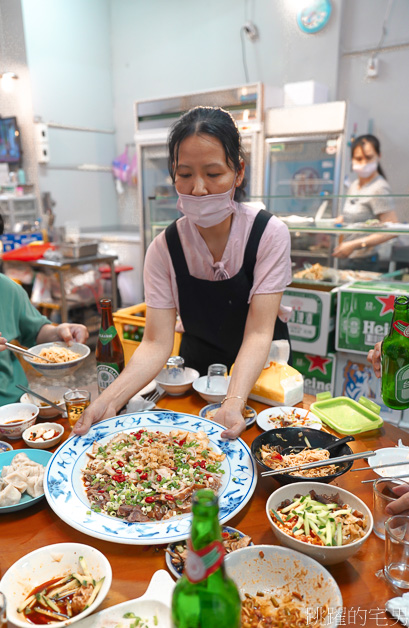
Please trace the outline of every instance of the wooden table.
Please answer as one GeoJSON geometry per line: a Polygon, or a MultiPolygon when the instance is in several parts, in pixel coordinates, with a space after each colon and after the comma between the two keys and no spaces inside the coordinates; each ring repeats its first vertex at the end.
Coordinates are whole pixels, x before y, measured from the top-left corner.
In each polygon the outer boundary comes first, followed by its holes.
{"type": "MultiPolygon", "coordinates": [[[[144,593],[155,570],[166,568],[163,546],[153,546],[121,545],[92,538],[79,532],[62,521],[49,507],[43,499],[39,504],[25,510],[2,516],[0,522],[1,547],[0,558],[0,576],[19,558],[40,547],[58,542],[78,542],[92,545],[104,553],[111,563],[113,574],[112,586],[101,608],[105,608],[139,596],[144,593]]],[[[384,543],[373,533],[357,554],[348,561],[328,568],[340,587],[345,609],[340,626],[391,626],[397,623],[382,610],[386,600],[395,596],[384,580],[376,577],[375,573],[383,567],[384,555],[384,543]]],[[[266,500],[278,485],[273,478],[259,478],[255,493],[247,505],[229,524],[252,536],[255,544],[277,544],[268,522],[265,511],[266,500]]],[[[409,445],[409,433],[386,423],[382,429],[360,435],[350,445],[354,452],[396,445],[400,437],[405,445],[409,445]]],[[[372,471],[356,472],[352,469],[335,483],[360,497],[372,509],[372,484],[361,484],[361,480],[376,477],[372,471]]],[[[204,404],[202,399],[195,393],[178,398],[165,397],[158,403],[160,407],[197,414],[204,404]]],[[[258,425],[254,425],[243,434],[244,441],[249,445],[260,432],[258,425]]],[[[302,407],[307,408],[315,398],[306,396],[302,407]]],[[[262,404],[250,402],[257,412],[267,407],[262,404]]],[[[24,441],[12,441],[15,449],[24,447],[24,441]]],[[[69,436],[70,431],[67,424],[64,439],[69,436]]],[[[356,461],[354,467],[362,466],[362,461],[356,461]]]]}

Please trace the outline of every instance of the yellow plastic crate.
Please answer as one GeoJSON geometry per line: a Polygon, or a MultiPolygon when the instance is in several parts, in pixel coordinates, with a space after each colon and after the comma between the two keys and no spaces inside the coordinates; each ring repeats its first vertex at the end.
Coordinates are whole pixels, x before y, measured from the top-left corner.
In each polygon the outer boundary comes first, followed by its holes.
{"type": "MultiPolygon", "coordinates": [[[[130,307],[121,309],[113,314],[114,323],[121,341],[124,351],[125,365],[128,363],[134,352],[140,343],[138,340],[124,338],[124,334],[125,326],[130,326],[133,328],[144,328],[146,324],[146,303],[142,303],[130,307]]],[[[172,355],[178,355],[179,351],[182,333],[175,332],[174,339],[174,344],[172,352],[172,355]]]]}

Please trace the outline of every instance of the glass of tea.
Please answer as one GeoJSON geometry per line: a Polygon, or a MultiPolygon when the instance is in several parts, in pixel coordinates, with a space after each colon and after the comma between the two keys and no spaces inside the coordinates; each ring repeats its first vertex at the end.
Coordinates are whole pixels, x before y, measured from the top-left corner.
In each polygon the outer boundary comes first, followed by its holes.
{"type": "Polygon", "coordinates": [[[71,427],[74,426],[85,410],[90,404],[91,399],[91,395],[89,391],[85,390],[74,389],[64,394],[64,399],[66,407],[68,418],[69,423],[71,427]]]}

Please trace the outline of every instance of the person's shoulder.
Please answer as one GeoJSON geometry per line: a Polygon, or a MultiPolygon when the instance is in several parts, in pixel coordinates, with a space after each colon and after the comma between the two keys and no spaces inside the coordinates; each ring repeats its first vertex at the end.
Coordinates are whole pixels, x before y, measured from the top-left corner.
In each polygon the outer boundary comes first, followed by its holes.
{"type": "Polygon", "coordinates": [[[26,294],[24,290],[21,286],[11,279],[4,274],[0,273],[0,291],[4,296],[6,292],[9,294],[26,294]]]}
{"type": "Polygon", "coordinates": [[[378,175],[373,181],[371,186],[373,190],[379,193],[391,193],[391,188],[388,182],[382,175],[378,175]]]}

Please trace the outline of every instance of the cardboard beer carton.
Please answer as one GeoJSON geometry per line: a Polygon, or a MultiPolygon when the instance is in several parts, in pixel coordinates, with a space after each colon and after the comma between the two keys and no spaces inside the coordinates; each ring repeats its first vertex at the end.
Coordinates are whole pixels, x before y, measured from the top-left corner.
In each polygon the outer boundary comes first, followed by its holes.
{"type": "Polygon", "coordinates": [[[326,356],[320,356],[307,354],[293,351],[293,366],[303,375],[304,381],[304,393],[316,396],[317,393],[329,391],[335,397],[334,389],[336,366],[336,357],[334,353],[330,353],[326,356]]]}
{"type": "Polygon", "coordinates": [[[282,299],[282,305],[291,307],[292,311],[288,326],[293,351],[307,353],[313,355],[325,356],[334,348],[336,298],[336,289],[330,286],[318,286],[314,289],[292,283],[289,288],[285,290],[282,299]]]}
{"type": "Polygon", "coordinates": [[[371,282],[354,282],[338,288],[338,303],[336,329],[336,350],[366,355],[371,348],[378,342],[382,341],[388,333],[394,309],[394,298],[399,295],[409,295],[409,285],[403,283],[371,282]]]}

